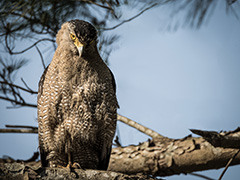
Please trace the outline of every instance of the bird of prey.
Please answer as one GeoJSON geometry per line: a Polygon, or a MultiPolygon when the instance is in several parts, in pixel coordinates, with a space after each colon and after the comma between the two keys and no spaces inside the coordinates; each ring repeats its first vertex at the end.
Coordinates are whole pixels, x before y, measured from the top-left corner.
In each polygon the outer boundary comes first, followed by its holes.
{"type": "Polygon", "coordinates": [[[111,151],[112,141],[115,133],[118,103],[116,96],[116,86],[113,74],[100,57],[97,47],[97,31],[90,23],[80,20],[71,20],[63,24],[56,36],[57,48],[53,58],[50,64],[45,70],[39,82],[38,99],[39,146],[40,148],[41,162],[43,167],[66,167],[88,169],[95,169],[106,170],[108,166],[111,151]]]}

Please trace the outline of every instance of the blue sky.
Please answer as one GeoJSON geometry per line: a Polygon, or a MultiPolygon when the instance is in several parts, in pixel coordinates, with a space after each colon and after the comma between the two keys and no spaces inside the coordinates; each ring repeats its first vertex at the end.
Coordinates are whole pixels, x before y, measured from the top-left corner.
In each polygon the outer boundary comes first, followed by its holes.
{"type": "MultiPolygon", "coordinates": [[[[199,30],[195,30],[188,27],[180,28],[176,31],[168,31],[164,30],[168,18],[160,8],[152,9],[133,21],[123,25],[112,32],[120,35],[121,37],[117,44],[117,49],[113,51],[109,59],[110,63],[110,67],[114,74],[117,84],[117,94],[120,106],[119,113],[132,119],[156,131],[165,136],[173,138],[180,138],[190,134],[189,128],[193,128],[207,130],[233,130],[239,126],[240,122],[240,60],[239,56],[240,50],[240,21],[236,19],[233,15],[226,16],[224,5],[219,4],[215,11],[207,23],[202,26],[199,30]]],[[[0,156],[8,155],[14,158],[23,159],[29,158],[37,148],[37,135],[21,134],[0,134],[0,156]]],[[[37,125],[36,116],[37,118],[36,109],[30,108],[6,109],[5,106],[11,106],[8,102],[0,101],[0,112],[1,116],[0,127],[3,128],[5,124],[37,125]]],[[[32,61],[18,73],[33,89],[37,90],[37,83],[43,70],[40,60],[35,50],[33,49],[24,55],[37,60],[32,61]]],[[[123,145],[134,144],[147,140],[149,137],[119,122],[118,130],[120,133],[120,138],[123,145]]],[[[237,179],[240,175],[239,166],[235,166],[230,168],[224,177],[226,179],[237,179]]],[[[222,170],[213,170],[200,172],[213,178],[217,179],[222,170]]],[[[167,179],[201,179],[196,177],[182,175],[178,176],[167,177],[167,179]]],[[[133,10],[125,10],[123,17],[130,17],[138,13],[133,10]]],[[[25,97],[30,102],[36,102],[36,95],[25,97]]],[[[51,57],[54,53],[48,51],[44,55],[51,57]]],[[[46,58],[48,64],[52,58],[46,58]]],[[[42,50],[48,49],[43,45],[42,50]]],[[[20,80],[15,80],[20,84],[20,80]]]]}

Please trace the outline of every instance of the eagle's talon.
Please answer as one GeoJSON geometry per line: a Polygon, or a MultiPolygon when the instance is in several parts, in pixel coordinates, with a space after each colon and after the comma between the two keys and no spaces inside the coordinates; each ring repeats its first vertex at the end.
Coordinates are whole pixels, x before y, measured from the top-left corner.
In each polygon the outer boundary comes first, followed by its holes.
{"type": "Polygon", "coordinates": [[[74,162],[72,166],[72,168],[77,169],[82,169],[79,163],[75,162],[74,162]]]}

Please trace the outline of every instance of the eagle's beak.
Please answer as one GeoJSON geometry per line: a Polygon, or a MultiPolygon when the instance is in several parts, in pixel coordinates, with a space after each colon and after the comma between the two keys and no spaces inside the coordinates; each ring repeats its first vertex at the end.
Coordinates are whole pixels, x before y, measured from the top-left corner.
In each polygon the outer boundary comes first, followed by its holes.
{"type": "Polygon", "coordinates": [[[76,38],[75,44],[77,48],[79,53],[79,56],[80,58],[83,52],[83,50],[84,44],[83,44],[77,39],[76,38]]]}
{"type": "Polygon", "coordinates": [[[77,47],[79,53],[79,57],[81,57],[83,50],[83,46],[84,48],[83,44],[82,46],[77,47]]]}

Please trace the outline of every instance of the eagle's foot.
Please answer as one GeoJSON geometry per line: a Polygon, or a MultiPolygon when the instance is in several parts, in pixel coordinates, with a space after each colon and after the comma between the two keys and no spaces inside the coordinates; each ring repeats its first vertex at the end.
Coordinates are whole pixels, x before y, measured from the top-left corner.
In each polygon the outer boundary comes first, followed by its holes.
{"type": "Polygon", "coordinates": [[[66,167],[61,165],[57,165],[57,168],[68,169],[69,169],[67,165],[66,167]]]}
{"type": "Polygon", "coordinates": [[[72,168],[77,169],[81,169],[81,167],[79,163],[74,162],[72,166],[72,168]]]}
{"type": "Polygon", "coordinates": [[[79,163],[74,162],[73,164],[71,163],[68,164],[65,168],[72,170],[73,169],[81,169],[81,167],[79,163]]]}

